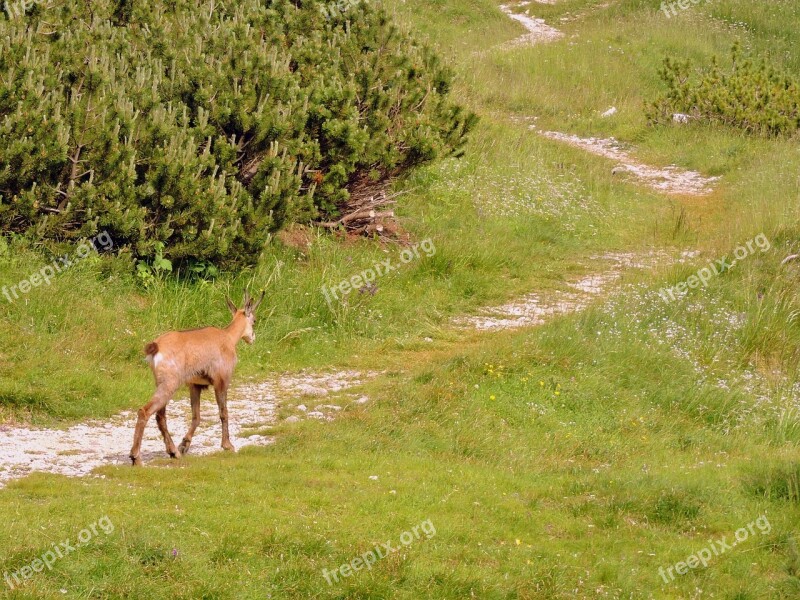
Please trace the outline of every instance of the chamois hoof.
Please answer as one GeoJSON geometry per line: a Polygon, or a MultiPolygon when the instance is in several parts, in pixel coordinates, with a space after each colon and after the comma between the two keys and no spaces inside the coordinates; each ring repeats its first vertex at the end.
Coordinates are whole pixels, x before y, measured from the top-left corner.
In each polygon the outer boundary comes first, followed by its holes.
{"type": "Polygon", "coordinates": [[[187,454],[190,446],[191,442],[189,442],[183,441],[178,447],[179,455],[183,455],[187,454]]]}
{"type": "Polygon", "coordinates": [[[230,443],[226,444],[228,445],[224,444],[222,446],[223,450],[235,453],[236,451],[235,447],[230,443]]]}
{"type": "Polygon", "coordinates": [[[132,462],[132,466],[135,467],[141,467],[143,463],[142,464],[142,459],[139,457],[130,456],[130,458],[132,462]]]}
{"type": "Polygon", "coordinates": [[[171,459],[180,459],[182,455],[182,453],[180,449],[176,449],[173,451],[169,451],[168,453],[171,459]]]}

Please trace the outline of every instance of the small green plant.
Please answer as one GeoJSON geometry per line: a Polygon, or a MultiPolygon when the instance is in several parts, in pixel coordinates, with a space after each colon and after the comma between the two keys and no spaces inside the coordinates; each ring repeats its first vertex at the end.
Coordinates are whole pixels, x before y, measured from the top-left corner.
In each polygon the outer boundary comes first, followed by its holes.
{"type": "Polygon", "coordinates": [[[144,287],[149,288],[157,281],[173,271],[172,262],[164,257],[164,252],[165,246],[163,242],[156,242],[155,246],[155,256],[149,264],[145,261],[138,261],[136,267],[136,273],[137,277],[144,287]]]}
{"type": "Polygon", "coordinates": [[[204,282],[216,279],[219,275],[219,269],[211,263],[203,261],[194,261],[188,266],[187,270],[191,277],[200,280],[204,282]]]}
{"type": "Polygon", "coordinates": [[[714,56],[710,68],[692,73],[691,61],[681,61],[667,57],[659,74],[668,87],[665,94],[645,107],[646,115],[650,124],[673,123],[675,114],[684,114],[701,121],[720,124],[741,129],[751,134],[769,136],[794,135],[800,127],[800,80],[796,76],[781,72],[773,66],[764,58],[757,62],[748,57],[744,57],[737,42],[731,49],[731,70],[722,69],[714,56]]]}

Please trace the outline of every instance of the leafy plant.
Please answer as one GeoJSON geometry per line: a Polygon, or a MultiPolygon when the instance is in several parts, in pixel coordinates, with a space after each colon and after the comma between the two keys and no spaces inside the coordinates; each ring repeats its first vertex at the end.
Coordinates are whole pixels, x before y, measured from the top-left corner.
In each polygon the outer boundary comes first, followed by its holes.
{"type": "Polygon", "coordinates": [[[201,261],[197,261],[190,264],[188,268],[189,273],[200,280],[211,280],[216,279],[219,275],[219,271],[215,265],[201,261]]]}
{"type": "Polygon", "coordinates": [[[138,261],[136,267],[136,275],[145,288],[149,287],[167,274],[172,272],[173,268],[170,260],[164,258],[164,242],[155,242],[155,255],[150,263],[143,260],[138,261]]]}

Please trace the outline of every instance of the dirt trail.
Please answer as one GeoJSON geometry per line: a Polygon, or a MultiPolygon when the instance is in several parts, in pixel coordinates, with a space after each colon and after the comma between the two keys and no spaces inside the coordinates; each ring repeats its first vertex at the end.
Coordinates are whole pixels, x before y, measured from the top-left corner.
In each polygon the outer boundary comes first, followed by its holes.
{"type": "MultiPolygon", "coordinates": [[[[512,302],[500,306],[483,308],[479,315],[457,318],[454,323],[459,327],[476,329],[482,331],[496,331],[540,325],[555,316],[577,312],[586,308],[593,299],[619,280],[627,269],[651,269],[672,260],[667,253],[652,252],[643,256],[630,253],[609,253],[591,256],[590,260],[613,263],[609,268],[598,273],[586,276],[579,280],[567,283],[571,291],[554,292],[545,298],[542,294],[532,293],[512,302]]],[[[692,257],[692,253],[684,253],[679,262],[692,257]]]]}
{"type": "Polygon", "coordinates": [[[665,167],[655,167],[639,162],[623,149],[621,144],[613,138],[604,139],[591,137],[584,138],[574,135],[550,131],[543,131],[539,133],[547,138],[563,142],[582,149],[596,155],[619,161],[614,172],[628,172],[651,188],[660,192],[677,195],[703,196],[713,192],[713,184],[718,181],[720,177],[708,177],[694,171],[688,170],[672,165],[665,167]]]}
{"type": "MultiPolygon", "coordinates": [[[[637,160],[624,150],[619,142],[613,138],[584,138],[574,135],[551,131],[538,132],[547,138],[563,142],[601,156],[617,161],[614,172],[627,172],[657,191],[669,194],[691,196],[704,196],[713,192],[713,185],[720,177],[707,177],[697,172],[680,168],[674,165],[659,167],[647,165],[637,160]]],[[[530,32],[506,44],[506,47],[517,47],[558,40],[564,36],[563,32],[549,25],[542,19],[530,17],[526,14],[515,13],[510,5],[503,4],[499,7],[508,17],[519,22],[530,32]]],[[[557,0],[535,0],[542,4],[555,4],[557,0]]],[[[595,8],[607,8],[614,2],[608,2],[595,8]]],[[[521,2],[517,6],[528,7],[532,2],[521,2]]],[[[531,124],[530,129],[537,130],[536,124],[531,124]]],[[[569,21],[566,16],[562,21],[569,21]]]]}
{"type": "MultiPolygon", "coordinates": [[[[124,411],[107,420],[93,420],[64,430],[0,425],[3,443],[0,447],[0,486],[35,472],[42,472],[71,476],[87,476],[97,467],[108,465],[127,465],[136,416],[135,411],[124,411]]],[[[278,408],[302,400],[317,407],[310,410],[302,403],[285,422],[296,422],[302,418],[333,419],[342,408],[342,401],[328,400],[328,404],[319,404],[331,395],[350,390],[378,374],[352,371],[325,373],[299,373],[277,376],[263,382],[242,384],[231,390],[229,401],[231,439],[237,448],[253,445],[263,446],[273,443],[273,437],[264,434],[264,429],[276,423],[278,408]]],[[[542,324],[550,318],[584,309],[590,301],[620,279],[626,270],[651,268],[670,259],[666,253],[633,254],[627,253],[608,253],[589,257],[594,261],[611,264],[605,270],[568,283],[569,291],[551,293],[546,299],[542,294],[532,293],[506,305],[483,309],[479,315],[462,317],[453,321],[458,327],[489,331],[517,328],[542,324]]],[[[206,392],[201,403],[201,422],[192,444],[190,455],[206,455],[220,451],[221,430],[214,396],[206,392]]],[[[169,404],[168,415],[170,432],[177,443],[188,428],[191,415],[188,397],[178,397],[169,404]]],[[[165,457],[164,445],[155,423],[152,419],[145,432],[141,454],[146,464],[154,458],[165,457]]],[[[353,401],[362,405],[368,398],[353,396],[353,401]]]]}
{"type": "MultiPolygon", "coordinates": [[[[97,467],[108,465],[127,465],[136,417],[135,411],[124,411],[106,420],[92,420],[64,430],[0,425],[3,443],[0,447],[0,488],[10,481],[24,477],[34,472],[43,472],[68,476],[87,476],[97,467]]],[[[229,402],[231,440],[237,448],[253,445],[264,446],[275,440],[263,430],[276,423],[278,408],[302,400],[316,408],[310,409],[301,403],[285,422],[295,422],[305,418],[331,420],[343,407],[341,401],[332,400],[320,405],[330,395],[348,391],[379,374],[354,371],[341,371],[326,373],[298,373],[281,375],[259,383],[245,383],[231,390],[229,402]]],[[[458,318],[454,322],[458,327],[489,331],[511,329],[542,324],[551,317],[583,310],[591,300],[621,278],[625,270],[651,268],[670,259],[666,253],[633,254],[627,253],[608,253],[589,257],[594,261],[611,264],[605,270],[568,283],[569,291],[552,293],[545,299],[542,294],[532,293],[506,305],[483,309],[479,315],[458,318]]],[[[203,456],[220,451],[221,429],[213,396],[206,392],[201,403],[201,422],[193,441],[190,454],[203,456]]],[[[184,396],[171,401],[168,411],[168,424],[173,438],[177,443],[186,431],[191,417],[190,401],[184,396]]],[[[155,423],[152,419],[145,432],[141,455],[145,462],[166,457],[164,445],[155,423]]],[[[358,398],[353,394],[353,401],[361,405],[369,399],[365,395],[358,398]]]]}
{"type": "MultiPolygon", "coordinates": [[[[0,488],[9,481],[23,477],[33,472],[42,472],[73,476],[85,476],[98,466],[131,463],[128,457],[136,416],[135,412],[124,411],[105,421],[95,420],[63,430],[0,425],[3,443],[0,447],[0,488]]],[[[299,373],[279,376],[263,382],[243,384],[230,391],[229,403],[231,440],[237,448],[252,445],[267,445],[273,443],[273,437],[253,433],[276,422],[278,408],[287,398],[308,397],[320,398],[355,387],[375,374],[350,371],[327,373],[299,373]]],[[[221,429],[213,393],[205,392],[201,402],[201,420],[190,450],[190,455],[205,455],[220,451],[221,429]]],[[[172,437],[178,443],[187,429],[191,416],[189,400],[185,397],[172,400],[168,409],[168,423],[172,437]]],[[[166,457],[164,445],[153,418],[145,431],[141,455],[146,463],[156,457],[166,457]]],[[[328,419],[342,407],[329,403],[305,415],[311,418],[328,419]]]]}
{"type": "MultiPolygon", "coordinates": [[[[543,19],[531,17],[525,14],[517,13],[513,12],[512,7],[504,4],[499,7],[508,17],[521,23],[529,32],[514,40],[508,42],[505,46],[511,48],[550,42],[557,40],[563,37],[564,33],[557,29],[547,24],[543,19]]],[[[520,5],[523,6],[528,3],[520,5]]]]}

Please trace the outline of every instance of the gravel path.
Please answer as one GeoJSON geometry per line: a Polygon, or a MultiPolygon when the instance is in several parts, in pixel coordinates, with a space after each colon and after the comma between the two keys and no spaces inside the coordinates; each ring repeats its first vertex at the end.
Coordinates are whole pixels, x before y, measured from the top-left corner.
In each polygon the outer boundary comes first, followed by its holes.
{"type": "MultiPolygon", "coordinates": [[[[713,185],[720,177],[707,177],[697,172],[680,168],[674,165],[663,167],[654,167],[638,161],[622,148],[621,144],[613,138],[604,139],[591,137],[586,138],[554,131],[543,131],[539,133],[550,139],[560,141],[618,162],[613,172],[627,172],[653,189],[668,194],[696,196],[709,195],[713,190],[713,185]]],[[[506,44],[507,47],[518,47],[558,40],[564,36],[563,32],[549,25],[542,19],[532,17],[526,14],[513,12],[512,6],[504,4],[499,7],[508,17],[522,24],[530,32],[506,44]]],[[[553,4],[556,0],[538,0],[539,3],[553,4]]],[[[523,7],[528,6],[531,2],[524,2],[517,5],[523,7]]],[[[537,129],[535,124],[530,124],[530,129],[537,129]]],[[[610,3],[601,6],[606,8],[610,3]]]]}
{"type": "MultiPolygon", "coordinates": [[[[124,411],[107,420],[96,420],[61,430],[0,425],[3,443],[0,447],[0,487],[11,480],[20,478],[37,471],[71,476],[84,476],[101,465],[130,464],[128,456],[132,442],[136,415],[135,411],[124,411]]],[[[326,373],[299,373],[279,376],[260,383],[245,383],[231,390],[228,403],[231,439],[237,449],[249,445],[267,445],[273,443],[273,437],[250,433],[275,423],[277,409],[284,399],[303,397],[321,397],[354,387],[375,375],[349,371],[326,373]]],[[[221,431],[217,407],[212,390],[204,391],[201,402],[201,421],[190,449],[189,455],[205,455],[220,451],[221,431]]],[[[174,441],[179,444],[192,417],[188,396],[175,398],[168,406],[168,425],[174,441]]],[[[142,446],[142,456],[145,463],[157,457],[167,457],[154,417],[148,424],[142,446]]],[[[329,419],[341,407],[331,404],[306,416],[313,418],[329,419]]]]}
{"type": "MultiPolygon", "coordinates": [[[[94,420],[64,429],[54,429],[0,425],[3,443],[0,447],[0,489],[9,481],[24,477],[34,472],[43,472],[68,476],[87,476],[97,467],[107,465],[127,465],[136,417],[135,411],[124,411],[106,420],[94,420]]],[[[351,371],[324,373],[298,373],[281,375],[259,383],[245,383],[232,389],[229,396],[230,432],[232,441],[237,448],[252,445],[263,446],[273,443],[273,438],[263,434],[263,429],[276,423],[278,408],[282,405],[295,405],[295,412],[285,422],[296,422],[304,418],[332,420],[342,407],[333,400],[320,406],[319,401],[333,394],[353,388],[378,374],[351,371]],[[304,404],[296,405],[301,398],[317,407],[310,411],[304,404]]],[[[607,269],[567,284],[571,290],[552,294],[546,299],[538,293],[532,293],[505,305],[483,309],[479,315],[457,318],[453,323],[460,327],[488,331],[512,329],[543,324],[549,318],[582,310],[596,297],[620,279],[626,270],[651,268],[670,259],[668,255],[656,252],[643,255],[624,253],[610,253],[589,257],[593,260],[610,263],[607,269]]],[[[204,391],[201,403],[201,423],[193,439],[189,455],[206,455],[220,451],[221,431],[216,404],[211,391],[204,391]]],[[[185,391],[168,406],[168,423],[173,439],[179,444],[192,418],[189,401],[185,391]]],[[[145,431],[141,456],[146,463],[155,458],[166,457],[164,444],[153,418],[145,431]]],[[[361,405],[369,400],[365,395],[354,401],[361,405]]],[[[692,253],[685,253],[679,262],[692,257],[692,253]]]]}
{"type": "Polygon", "coordinates": [[[563,32],[547,24],[543,19],[531,17],[525,14],[517,13],[513,12],[512,7],[508,5],[501,5],[500,8],[508,17],[521,23],[529,32],[505,45],[508,47],[518,47],[550,42],[560,39],[564,36],[563,32]]]}
{"type": "Polygon", "coordinates": [[[627,151],[623,150],[620,143],[613,138],[604,139],[591,137],[584,138],[574,135],[550,131],[545,131],[540,134],[552,140],[560,141],[587,151],[593,154],[611,159],[618,162],[614,172],[625,172],[629,173],[653,189],[665,193],[679,195],[701,196],[713,193],[713,184],[718,181],[720,177],[706,177],[697,172],[683,169],[673,165],[665,167],[653,167],[640,162],[633,158],[627,151]]]}
{"type": "MultiPolygon", "coordinates": [[[[571,291],[563,292],[554,292],[548,299],[537,293],[528,294],[514,301],[500,306],[483,308],[478,315],[457,318],[454,322],[457,326],[485,331],[498,331],[540,325],[555,316],[577,312],[586,308],[592,299],[605,291],[622,277],[625,271],[631,269],[649,269],[672,260],[666,253],[652,253],[641,255],[626,253],[609,253],[589,257],[593,260],[612,263],[609,268],[601,272],[587,276],[579,280],[567,283],[571,291]]],[[[685,253],[677,262],[682,262],[692,257],[694,253],[685,253]]]]}

